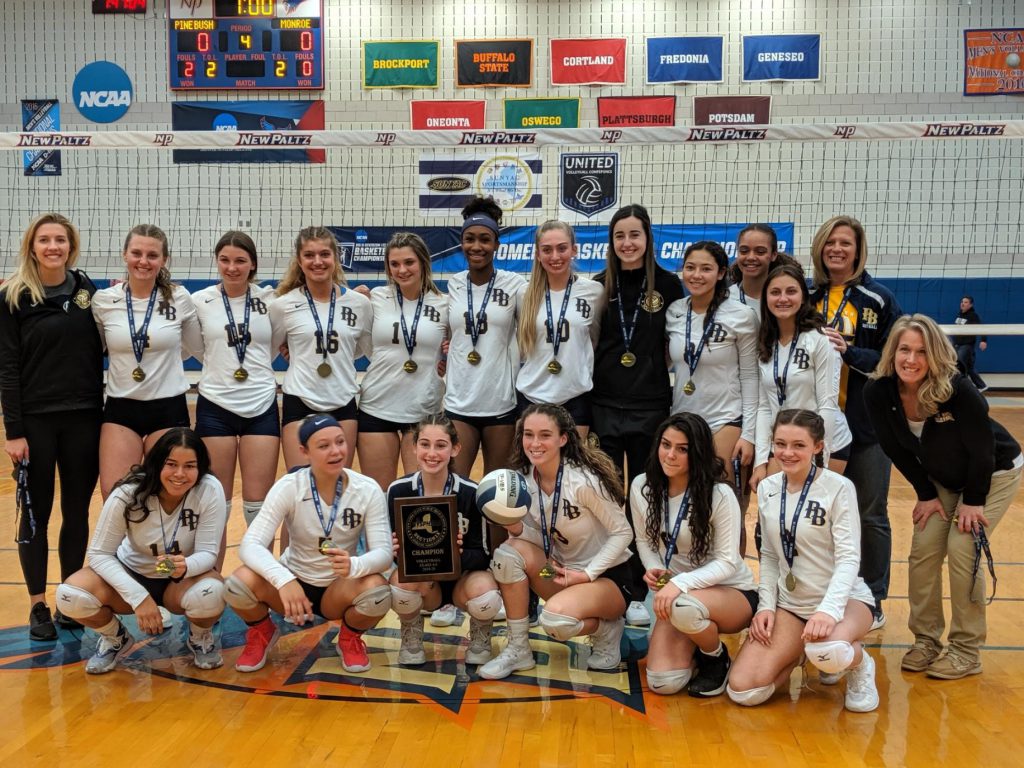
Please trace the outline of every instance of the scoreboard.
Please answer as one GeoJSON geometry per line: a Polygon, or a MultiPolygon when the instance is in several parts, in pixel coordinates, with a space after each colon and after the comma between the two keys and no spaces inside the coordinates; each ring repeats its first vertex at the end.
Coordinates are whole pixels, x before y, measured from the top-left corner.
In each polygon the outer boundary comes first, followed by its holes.
{"type": "Polygon", "coordinates": [[[237,90],[258,89],[324,89],[322,0],[194,0],[187,2],[169,1],[169,40],[170,88],[177,90],[223,89],[237,90]]]}

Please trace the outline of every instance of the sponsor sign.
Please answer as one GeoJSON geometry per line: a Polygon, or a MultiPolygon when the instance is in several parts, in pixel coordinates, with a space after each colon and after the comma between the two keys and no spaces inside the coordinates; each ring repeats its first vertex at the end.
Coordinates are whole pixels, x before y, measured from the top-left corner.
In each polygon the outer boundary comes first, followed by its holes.
{"type": "Polygon", "coordinates": [[[599,126],[603,128],[667,127],[675,125],[675,113],[676,103],[675,96],[641,96],[637,97],[601,97],[597,99],[599,126]]]}
{"type": "Polygon", "coordinates": [[[579,127],[579,114],[580,98],[540,98],[536,99],[504,99],[504,128],[509,129],[574,128],[579,127]]]}
{"type": "Polygon", "coordinates": [[[647,84],[708,82],[723,82],[723,36],[700,36],[698,37],[651,37],[646,39],[646,60],[647,84]]]}
{"type": "Polygon", "coordinates": [[[973,29],[964,31],[965,62],[964,77],[964,95],[990,95],[1014,93],[1024,93],[1024,29],[1020,28],[1002,29],[973,29]]]}
{"type": "Polygon", "coordinates": [[[539,154],[511,154],[483,156],[457,153],[441,154],[433,152],[420,157],[419,165],[418,207],[422,215],[454,217],[476,196],[492,196],[506,213],[520,209],[537,210],[542,207],[542,196],[540,190],[542,163],[539,154]]]}
{"type": "Polygon", "coordinates": [[[455,40],[456,87],[528,87],[532,86],[533,60],[533,38],[516,39],[470,40],[455,40]]]}
{"type": "MultiPolygon", "coordinates": [[[[22,100],[22,112],[23,130],[29,132],[55,132],[60,130],[60,114],[59,101],[54,99],[22,100]]],[[[41,151],[24,151],[23,156],[24,176],[61,176],[61,153],[56,150],[43,150],[41,151]]]]}
{"type": "Polygon", "coordinates": [[[73,103],[80,113],[88,120],[100,123],[111,123],[123,117],[131,105],[133,96],[132,82],[126,72],[118,65],[108,61],[97,61],[86,65],[77,72],[72,85],[73,103]]]}
{"type": "Polygon", "coordinates": [[[366,41],[362,42],[363,52],[363,88],[438,88],[439,41],[425,40],[366,41]]]}
{"type": "Polygon", "coordinates": [[[559,195],[560,209],[560,218],[571,221],[581,220],[606,221],[610,219],[612,210],[618,204],[619,154],[614,152],[600,153],[563,153],[560,157],[560,191],[559,195]],[[607,214],[603,217],[593,218],[603,212],[607,214]]]}
{"type": "Polygon", "coordinates": [[[817,34],[786,34],[782,35],[743,35],[743,81],[786,80],[820,80],[820,68],[821,36],[817,34]]]}
{"type": "Polygon", "coordinates": [[[485,100],[421,101],[414,100],[410,102],[411,114],[411,126],[413,130],[482,130],[486,124],[485,118],[486,104],[485,100]]]}
{"type": "Polygon", "coordinates": [[[611,38],[609,39],[554,39],[550,41],[551,81],[553,85],[608,84],[623,84],[625,80],[625,68],[626,38],[611,38]]]}
{"type": "Polygon", "coordinates": [[[730,125],[767,125],[770,121],[771,96],[695,96],[693,104],[694,125],[701,126],[730,125]]]}

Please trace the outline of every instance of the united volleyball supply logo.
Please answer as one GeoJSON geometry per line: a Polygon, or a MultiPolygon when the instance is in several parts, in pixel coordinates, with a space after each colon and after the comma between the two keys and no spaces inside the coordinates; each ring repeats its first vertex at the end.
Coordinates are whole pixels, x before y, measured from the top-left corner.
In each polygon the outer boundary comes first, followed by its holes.
{"type": "Polygon", "coordinates": [[[108,61],[98,61],[86,65],[75,76],[72,87],[74,103],[79,112],[87,119],[99,123],[111,123],[123,117],[131,106],[133,95],[132,83],[127,73],[118,65],[108,61]]]}

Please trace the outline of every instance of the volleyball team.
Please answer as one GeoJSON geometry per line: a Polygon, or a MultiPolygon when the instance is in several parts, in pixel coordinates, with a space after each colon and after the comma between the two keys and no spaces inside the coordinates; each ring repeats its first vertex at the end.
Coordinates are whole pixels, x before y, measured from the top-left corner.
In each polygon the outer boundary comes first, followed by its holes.
{"type": "Polygon", "coordinates": [[[24,234],[16,272],[0,288],[0,402],[18,489],[18,550],[30,598],[30,636],[39,642],[57,639],[56,626],[90,628],[99,636],[87,673],[110,672],[136,642],[118,616],[134,612],[141,633],[163,632],[168,613],[185,616],[195,666],[208,670],[224,663],[213,627],[228,604],[249,625],[236,670],[261,670],[280,633],[272,612],[299,626],[319,617],[338,622],[337,651],[348,673],[371,666],[363,635],[393,609],[401,624],[400,664],[424,664],[424,612],[456,607],[470,615],[465,659],[483,679],[500,679],[535,666],[530,640],[530,594],[544,599],[541,626],[556,641],[589,635],[588,669],[617,672],[625,622],[646,623],[649,592],[654,616],[646,664],[648,689],[657,694],[721,695],[747,707],[767,701],[806,658],[826,685],[846,678],[845,708],[862,713],[878,707],[873,661],[861,642],[883,623],[892,552],[887,500],[891,462],[917,493],[909,568],[910,626],[914,639],[901,668],[949,680],[979,673],[985,634],[985,576],[978,557],[1019,488],[1022,459],[1018,443],[987,414],[987,402],[957,368],[956,353],[931,318],[903,314],[893,294],[868,274],[868,239],[860,222],[841,215],[822,224],[811,243],[812,275],[782,252],[769,225],[751,224],[740,233],[733,266],[717,241],[689,245],[678,277],[656,264],[650,217],[641,205],[624,206],[610,220],[607,268],[590,280],[574,270],[577,245],[572,226],[555,220],[540,225],[529,279],[494,267],[503,211],[491,199],[476,199],[463,211],[462,248],[469,269],[452,276],[443,294],[432,280],[429,248],[415,233],[395,233],[385,251],[386,284],[369,290],[347,286],[333,234],[322,226],[303,229],[276,290],[257,284],[257,247],[244,232],[228,232],[214,247],[219,282],[192,295],[170,281],[168,237],[152,224],[133,227],[123,244],[127,279],[101,291],[77,265],[80,235],[64,216],[38,216],[24,234]],[[401,582],[394,568],[393,500],[442,494],[456,496],[462,575],[456,582],[401,582]],[[532,500],[527,516],[495,537],[477,507],[470,472],[481,452],[485,472],[507,466],[524,474],[532,500]],[[56,475],[61,479],[60,583],[53,614],[46,602],[48,536],[56,475]],[[221,574],[237,466],[246,528],[237,571],[221,574]],[[747,566],[744,515],[752,493],[757,495],[759,578],[747,566]],[[201,361],[195,428],[190,428],[183,359],[201,361]],[[97,478],[105,504],[89,541],[88,506],[97,478]],[[942,562],[948,561],[952,622],[944,633],[942,562]],[[495,654],[491,625],[505,611],[507,640],[495,654]],[[720,636],[750,630],[734,661],[720,636]],[[287,361],[279,407],[272,363],[281,353],[287,361]],[[365,355],[370,366],[359,383],[354,362],[365,355]],[[290,471],[277,479],[278,451],[290,471]]]}

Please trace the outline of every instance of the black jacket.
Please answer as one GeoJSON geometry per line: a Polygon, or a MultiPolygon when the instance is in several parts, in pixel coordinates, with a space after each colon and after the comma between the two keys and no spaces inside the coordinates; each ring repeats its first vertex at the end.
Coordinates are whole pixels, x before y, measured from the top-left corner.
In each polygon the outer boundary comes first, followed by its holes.
{"type": "MultiPolygon", "coordinates": [[[[954,324],[961,325],[980,324],[982,320],[973,307],[966,312],[960,311],[954,324]]],[[[974,346],[976,341],[977,337],[973,336],[964,336],[959,335],[951,337],[955,346],[974,346]]],[[[982,335],[981,340],[987,342],[987,337],[982,335]]]]}

